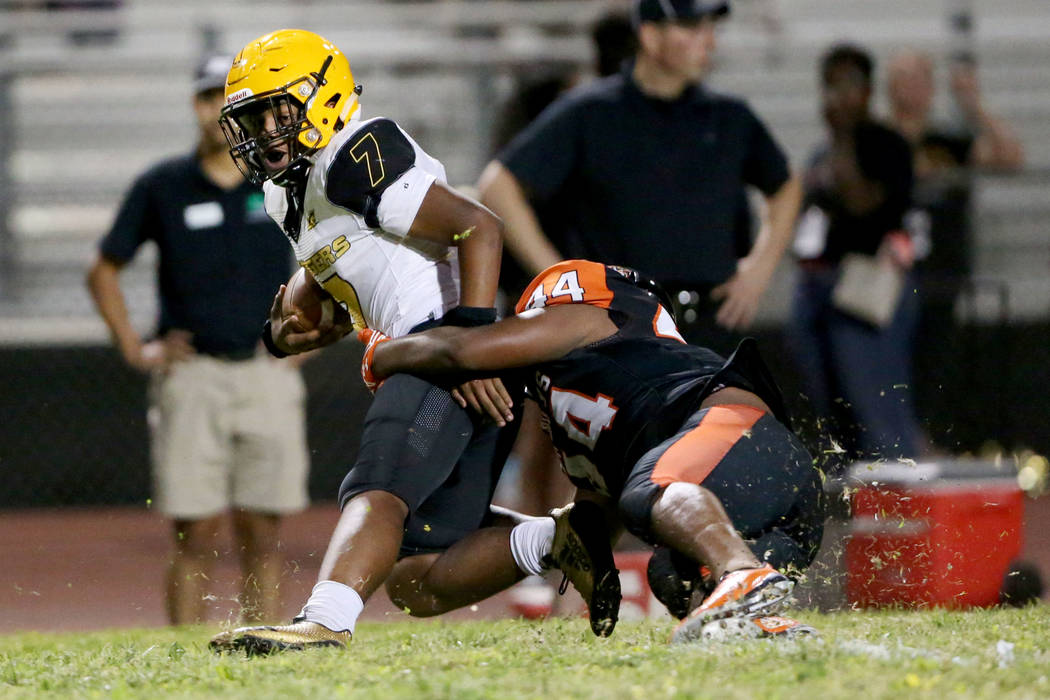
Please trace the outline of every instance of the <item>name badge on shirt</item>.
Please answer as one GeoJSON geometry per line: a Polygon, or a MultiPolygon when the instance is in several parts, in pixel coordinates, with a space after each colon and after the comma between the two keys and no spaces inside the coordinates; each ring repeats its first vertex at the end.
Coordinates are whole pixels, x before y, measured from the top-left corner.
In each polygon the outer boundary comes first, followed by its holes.
{"type": "Polygon", "coordinates": [[[184,210],[184,223],[187,229],[193,230],[220,226],[224,220],[224,214],[221,205],[217,202],[206,202],[187,206],[184,210]]]}
{"type": "Polygon", "coordinates": [[[818,258],[823,252],[826,246],[829,223],[827,215],[818,207],[811,205],[801,216],[796,228],[796,234],[792,250],[799,259],[806,260],[818,258]]]}
{"type": "Polygon", "coordinates": [[[264,196],[262,192],[254,192],[248,195],[245,201],[245,220],[250,223],[269,222],[270,218],[266,211],[264,201],[264,196]]]}

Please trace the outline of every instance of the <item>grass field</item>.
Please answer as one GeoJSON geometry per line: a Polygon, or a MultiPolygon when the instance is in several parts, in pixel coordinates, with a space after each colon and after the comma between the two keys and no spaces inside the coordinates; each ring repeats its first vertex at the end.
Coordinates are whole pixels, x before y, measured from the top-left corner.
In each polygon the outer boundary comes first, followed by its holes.
{"type": "Polygon", "coordinates": [[[668,647],[671,622],[622,622],[611,639],[594,639],[584,620],[361,623],[350,651],[322,650],[252,659],[210,654],[205,643],[215,628],[196,627],[69,634],[30,633],[0,637],[0,698],[68,697],[385,698],[749,698],[873,698],[925,697],[1050,698],[1050,607],[1036,606],[1018,610],[849,612],[826,614],[802,612],[796,616],[821,629],[821,638],[775,643],[768,640],[668,647]]]}

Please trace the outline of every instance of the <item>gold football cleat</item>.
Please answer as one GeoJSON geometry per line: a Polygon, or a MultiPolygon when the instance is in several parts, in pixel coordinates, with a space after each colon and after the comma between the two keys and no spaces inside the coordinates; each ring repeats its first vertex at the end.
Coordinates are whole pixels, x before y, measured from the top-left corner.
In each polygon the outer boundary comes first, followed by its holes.
{"type": "Polygon", "coordinates": [[[612,633],[617,621],[621,597],[619,573],[615,567],[609,534],[601,507],[587,501],[581,501],[550,512],[556,526],[550,557],[552,563],[566,575],[559,592],[564,592],[565,581],[571,582],[587,605],[591,629],[596,636],[605,637],[612,633]]]}
{"type": "Polygon", "coordinates": [[[248,656],[268,654],[285,651],[300,651],[308,648],[323,647],[334,647],[345,648],[350,641],[352,636],[349,631],[335,632],[318,623],[302,620],[288,625],[278,626],[261,626],[243,627],[223,632],[214,636],[209,642],[209,646],[215,653],[228,653],[243,650],[248,656]]]}

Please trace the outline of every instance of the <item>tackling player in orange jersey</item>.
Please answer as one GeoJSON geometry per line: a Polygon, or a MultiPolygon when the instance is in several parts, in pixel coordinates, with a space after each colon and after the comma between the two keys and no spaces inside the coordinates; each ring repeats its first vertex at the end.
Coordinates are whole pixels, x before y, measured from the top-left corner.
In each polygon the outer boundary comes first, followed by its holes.
{"type": "MultiPolygon", "coordinates": [[[[670,577],[678,587],[653,582],[656,594],[684,619],[672,636],[675,642],[729,633],[762,636],[803,634],[813,629],[789,619],[771,616],[790,594],[794,583],[778,569],[800,571],[813,560],[823,531],[823,504],[819,474],[810,455],[790,429],[782,397],[751,340],[743,341],[729,359],[683,341],[677,330],[669,302],[657,285],[629,269],[576,260],[555,264],[536,277],[518,302],[516,316],[482,328],[439,328],[391,341],[368,329],[358,335],[368,346],[363,370],[367,382],[376,383],[401,371],[455,382],[469,376],[518,376],[541,411],[566,472],[578,489],[575,505],[598,504],[614,529],[619,523],[647,542],[674,554],[679,575],[670,577]]],[[[396,601],[411,608],[429,593],[425,585],[407,586],[408,572],[395,569],[389,585],[396,601]]]]}

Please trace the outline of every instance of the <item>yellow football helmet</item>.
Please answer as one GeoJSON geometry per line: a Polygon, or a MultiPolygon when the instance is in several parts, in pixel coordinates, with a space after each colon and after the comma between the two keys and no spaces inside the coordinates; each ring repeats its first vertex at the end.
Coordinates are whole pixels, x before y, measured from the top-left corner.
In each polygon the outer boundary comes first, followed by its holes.
{"type": "Polygon", "coordinates": [[[235,162],[249,180],[258,185],[268,179],[284,185],[309,167],[308,156],[328,144],[335,133],[358,114],[361,86],[355,84],[348,60],[336,46],[319,35],[304,30],[283,29],[265,35],[248,43],[237,55],[227,77],[224,106],[220,120],[235,162]]]}

